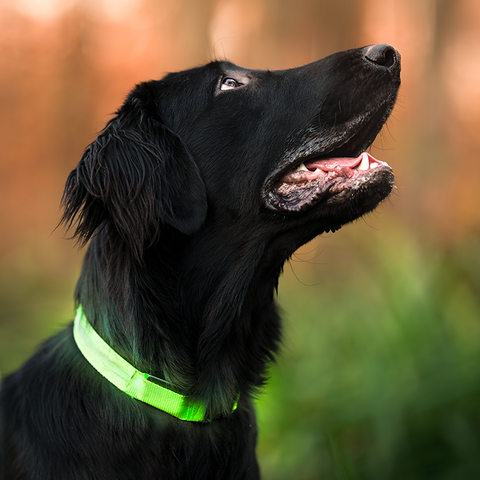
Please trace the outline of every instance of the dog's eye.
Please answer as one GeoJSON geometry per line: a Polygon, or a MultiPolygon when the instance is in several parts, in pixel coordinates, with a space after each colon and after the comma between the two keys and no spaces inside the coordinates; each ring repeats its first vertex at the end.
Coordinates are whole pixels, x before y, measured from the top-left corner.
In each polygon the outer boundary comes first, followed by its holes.
{"type": "Polygon", "coordinates": [[[232,78],[224,78],[221,84],[221,90],[228,90],[236,88],[242,86],[243,84],[232,78]]]}

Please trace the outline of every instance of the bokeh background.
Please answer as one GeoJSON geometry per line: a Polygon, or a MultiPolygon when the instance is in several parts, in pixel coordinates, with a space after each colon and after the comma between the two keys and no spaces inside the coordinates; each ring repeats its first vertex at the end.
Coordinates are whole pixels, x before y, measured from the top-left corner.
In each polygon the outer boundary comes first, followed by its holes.
{"type": "Polygon", "coordinates": [[[223,57],[247,68],[278,69],[300,66],[336,51],[376,43],[391,43],[403,54],[402,86],[396,110],[370,151],[376,158],[390,163],[396,174],[396,192],[376,212],[332,235],[324,235],[302,248],[286,266],[278,297],[285,317],[285,349],[258,404],[260,428],[259,455],[264,479],[471,480],[480,476],[480,141],[480,4],[475,0],[109,0],[0,0],[0,370],[4,376],[16,368],[33,352],[37,344],[73,319],[73,290],[83,255],[57,226],[60,200],[66,176],[135,83],[223,57]]]}

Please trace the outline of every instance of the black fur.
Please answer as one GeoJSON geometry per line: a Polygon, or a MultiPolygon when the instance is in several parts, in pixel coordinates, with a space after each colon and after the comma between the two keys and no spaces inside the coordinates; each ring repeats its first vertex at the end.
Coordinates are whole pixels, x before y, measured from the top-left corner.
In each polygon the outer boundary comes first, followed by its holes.
{"type": "Polygon", "coordinates": [[[114,349],[140,370],[168,380],[184,393],[204,403],[209,421],[202,423],[185,422],[131,398],[114,388],[85,361],[74,343],[71,326],[44,344],[24,366],[5,380],[0,398],[1,444],[3,455],[3,480],[83,479],[258,479],[259,473],[254,451],[257,434],[252,396],[265,381],[267,365],[279,350],[280,330],[274,295],[283,264],[297,248],[320,233],[337,228],[372,210],[392,190],[393,174],[387,165],[360,175],[355,184],[342,172],[317,186],[314,194],[300,185],[285,196],[278,192],[279,181],[285,173],[311,158],[356,157],[373,142],[393,108],[400,82],[400,56],[391,46],[383,45],[341,52],[304,67],[283,71],[250,71],[226,62],[217,62],[138,85],[95,141],[86,150],[78,165],[68,178],[63,199],[65,210],[62,222],[74,229],[74,236],[83,244],[90,241],[75,295],[95,329],[114,349]],[[232,413],[231,406],[239,394],[239,407],[232,413]]]}

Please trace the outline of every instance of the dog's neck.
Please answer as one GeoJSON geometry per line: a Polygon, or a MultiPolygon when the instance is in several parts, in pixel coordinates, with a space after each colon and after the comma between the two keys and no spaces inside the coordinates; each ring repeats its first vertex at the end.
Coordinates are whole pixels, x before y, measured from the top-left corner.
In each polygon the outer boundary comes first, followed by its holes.
{"type": "Polygon", "coordinates": [[[280,338],[279,319],[275,309],[274,296],[280,268],[265,260],[265,253],[256,241],[220,241],[214,246],[208,235],[191,240],[178,239],[174,242],[165,242],[171,251],[154,247],[147,249],[142,263],[129,259],[126,250],[116,258],[111,258],[111,250],[105,235],[99,234],[90,244],[76,291],[76,299],[83,307],[88,319],[110,346],[139,369],[171,382],[184,392],[202,401],[211,417],[229,413],[227,409],[240,393],[249,393],[264,383],[267,364],[277,351],[280,338]]]}

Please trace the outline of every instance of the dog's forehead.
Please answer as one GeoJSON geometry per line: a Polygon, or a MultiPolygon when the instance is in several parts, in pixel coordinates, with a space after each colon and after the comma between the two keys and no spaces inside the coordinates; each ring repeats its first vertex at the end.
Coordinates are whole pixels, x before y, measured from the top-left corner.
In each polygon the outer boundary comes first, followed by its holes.
{"type": "Polygon", "coordinates": [[[249,79],[263,72],[264,71],[258,70],[254,70],[242,67],[228,61],[224,61],[219,63],[220,70],[224,77],[233,76],[231,77],[249,79]]]}

